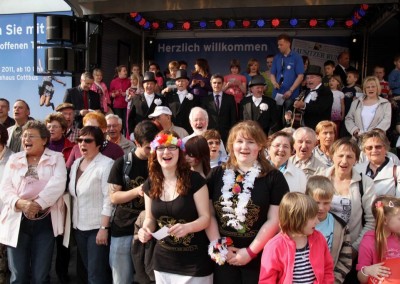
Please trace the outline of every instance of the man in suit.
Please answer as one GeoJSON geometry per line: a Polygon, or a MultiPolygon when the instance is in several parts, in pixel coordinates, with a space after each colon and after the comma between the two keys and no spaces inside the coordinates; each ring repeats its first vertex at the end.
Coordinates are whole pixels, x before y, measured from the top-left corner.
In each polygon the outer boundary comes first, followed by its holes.
{"type": "Polygon", "coordinates": [[[322,82],[322,78],[321,67],[314,65],[310,65],[307,70],[306,77],[307,90],[303,101],[298,100],[294,102],[294,108],[304,112],[303,117],[304,121],[304,125],[314,130],[316,126],[320,121],[327,120],[331,120],[331,112],[333,101],[333,94],[331,90],[327,87],[323,86],[322,82]]]}
{"type": "Polygon", "coordinates": [[[132,133],[136,125],[141,121],[149,119],[148,116],[154,112],[155,107],[165,105],[164,101],[164,97],[158,94],[155,94],[155,90],[157,82],[154,72],[147,71],[144,75],[143,82],[144,94],[138,95],[132,99],[131,110],[129,114],[128,123],[128,127],[129,133],[132,133]]]}
{"type": "Polygon", "coordinates": [[[266,85],[264,77],[261,75],[255,75],[249,83],[249,87],[252,95],[247,97],[243,98],[239,106],[239,116],[240,120],[250,120],[257,121],[260,125],[264,131],[267,136],[270,131],[276,132],[278,126],[277,124],[278,120],[276,103],[273,99],[269,97],[263,96],[264,88],[266,85]]]}
{"type": "Polygon", "coordinates": [[[347,79],[347,72],[350,71],[354,71],[356,70],[354,67],[350,66],[350,55],[348,51],[344,51],[340,53],[337,58],[338,62],[334,70],[334,75],[339,75],[341,79],[344,86],[346,85],[347,79]]]}
{"type": "Polygon", "coordinates": [[[208,128],[218,130],[224,143],[226,143],[230,129],[237,122],[236,104],[235,100],[233,96],[222,92],[222,88],[224,79],[222,75],[216,74],[211,77],[210,83],[214,92],[203,99],[202,98],[201,104],[202,108],[206,110],[209,117],[209,121],[208,128]]]}
{"type": "Polygon", "coordinates": [[[189,80],[186,70],[181,69],[176,72],[176,83],[177,90],[173,92],[168,92],[165,98],[166,104],[172,113],[172,121],[175,125],[184,128],[189,134],[192,130],[189,120],[189,113],[193,107],[198,106],[199,102],[197,97],[187,91],[187,88],[189,84],[189,80]]]}
{"type": "Polygon", "coordinates": [[[89,72],[86,72],[81,75],[80,84],[79,86],[73,88],[67,89],[63,101],[65,103],[70,103],[74,105],[75,120],[78,128],[83,128],[82,120],[85,115],[91,111],[100,111],[101,107],[100,98],[98,94],[90,89],[94,81],[93,75],[89,72]]]}

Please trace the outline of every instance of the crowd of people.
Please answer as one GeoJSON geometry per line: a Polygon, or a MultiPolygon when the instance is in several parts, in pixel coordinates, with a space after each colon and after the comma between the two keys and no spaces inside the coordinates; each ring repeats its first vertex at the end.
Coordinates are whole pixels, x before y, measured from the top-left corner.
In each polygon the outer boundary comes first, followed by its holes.
{"type": "Polygon", "coordinates": [[[13,105],[13,119],[9,116],[10,102],[0,97],[0,283],[5,283],[9,271],[10,283],[48,283],[53,254],[56,247],[56,273],[61,283],[69,283],[70,245],[77,245],[77,272],[80,283],[294,283],[366,283],[371,276],[379,281],[392,276],[394,269],[385,260],[400,258],[400,230],[398,224],[400,216],[400,160],[391,150],[399,148],[400,56],[395,57],[395,68],[384,82],[384,69],[376,65],[373,75],[362,79],[362,87],[358,87],[359,73],[349,65],[349,53],[343,52],[338,55],[338,66],[332,61],[326,61],[323,69],[291,50],[291,39],[285,33],[277,38],[279,54],[266,56],[267,71],[261,72],[257,59],[250,59],[245,72],[240,74],[240,61],[231,60],[229,75],[212,74],[207,59],[196,59],[195,71],[189,76],[186,62],[171,61],[164,75],[155,62],[142,76],[138,65],[132,66],[130,78],[126,66],[119,66],[109,87],[103,82],[100,68],[82,74],[79,86],[67,90],[63,102],[41,122],[31,117],[27,101],[18,98],[13,105]]]}

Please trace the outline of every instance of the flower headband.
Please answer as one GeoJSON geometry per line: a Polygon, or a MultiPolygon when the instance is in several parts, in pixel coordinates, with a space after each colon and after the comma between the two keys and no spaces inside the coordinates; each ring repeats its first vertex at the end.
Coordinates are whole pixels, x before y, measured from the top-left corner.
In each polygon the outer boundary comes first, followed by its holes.
{"type": "Polygon", "coordinates": [[[158,147],[162,145],[175,145],[179,147],[182,151],[185,151],[185,147],[183,142],[182,139],[176,137],[171,134],[160,134],[155,137],[155,138],[150,144],[151,149],[151,153],[153,153],[156,149],[158,147]]]}

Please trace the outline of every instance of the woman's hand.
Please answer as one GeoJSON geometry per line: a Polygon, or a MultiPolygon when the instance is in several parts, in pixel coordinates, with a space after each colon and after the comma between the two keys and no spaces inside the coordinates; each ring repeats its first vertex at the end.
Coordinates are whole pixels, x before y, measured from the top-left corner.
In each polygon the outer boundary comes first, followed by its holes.
{"type": "Polygon", "coordinates": [[[242,248],[228,247],[228,249],[227,262],[231,265],[237,266],[241,266],[245,265],[251,261],[251,258],[247,252],[246,248],[242,248]]]}
{"type": "Polygon", "coordinates": [[[143,243],[147,243],[152,237],[151,233],[149,229],[145,228],[142,227],[138,232],[138,236],[139,240],[143,243]]]}
{"type": "Polygon", "coordinates": [[[390,268],[384,266],[384,262],[382,262],[369,266],[367,266],[363,268],[363,272],[369,276],[375,277],[376,278],[381,281],[385,278],[390,276],[391,272],[390,273],[390,268]]]}
{"type": "Polygon", "coordinates": [[[172,236],[179,238],[184,237],[188,234],[191,233],[189,226],[186,224],[182,224],[178,223],[174,225],[169,229],[168,233],[172,236]]]}
{"type": "Polygon", "coordinates": [[[21,199],[20,199],[16,202],[16,208],[22,211],[26,216],[30,218],[34,218],[39,211],[43,209],[41,207],[37,202],[33,201],[21,199]]]}
{"type": "Polygon", "coordinates": [[[108,245],[108,229],[99,229],[99,230],[96,237],[96,244],[99,245],[108,245]]]}

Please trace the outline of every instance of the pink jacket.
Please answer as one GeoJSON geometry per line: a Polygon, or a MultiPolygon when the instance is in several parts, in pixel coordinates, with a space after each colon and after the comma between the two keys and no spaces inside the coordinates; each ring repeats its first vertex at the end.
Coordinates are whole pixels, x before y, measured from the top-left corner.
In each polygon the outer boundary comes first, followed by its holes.
{"type": "MultiPolygon", "coordinates": [[[[61,153],[50,150],[46,148],[40,159],[37,168],[38,175],[40,180],[48,181],[35,200],[43,209],[50,208],[54,236],[61,235],[64,231],[65,209],[63,199],[63,194],[66,188],[67,173],[64,158],[61,153]]],[[[28,170],[28,165],[26,157],[26,153],[22,151],[11,156],[7,162],[6,167],[0,187],[0,197],[3,202],[3,206],[0,216],[0,243],[14,247],[16,247],[18,239],[22,212],[15,209],[15,204],[20,198],[17,193],[21,182],[21,177],[25,176],[28,170]]]]}
{"type": "MultiPolygon", "coordinates": [[[[282,284],[292,284],[296,245],[294,241],[287,235],[283,233],[279,233],[267,243],[263,250],[259,281],[260,284],[273,284],[277,283],[282,284]]],[[[308,237],[308,239],[310,250],[310,262],[317,280],[313,283],[324,284],[329,284],[334,283],[333,265],[333,261],[325,239],[322,234],[315,230],[313,234],[308,237]]]]}
{"type": "Polygon", "coordinates": [[[104,113],[106,113],[109,111],[108,106],[111,102],[110,95],[106,85],[104,82],[100,82],[100,84],[96,83],[93,83],[90,89],[95,92],[98,93],[99,93],[101,106],[103,109],[104,113]],[[98,89],[101,87],[102,91],[100,94],[98,89]]]}
{"type": "Polygon", "coordinates": [[[110,91],[109,89],[110,97],[114,90],[115,91],[119,91],[118,95],[114,97],[113,106],[115,108],[121,108],[126,109],[127,107],[127,103],[125,100],[126,91],[131,85],[130,80],[127,78],[122,79],[117,77],[118,78],[113,79],[110,84],[110,91]]]}

